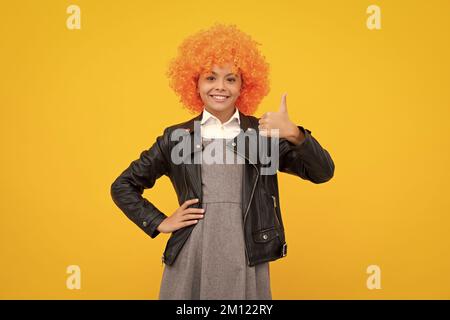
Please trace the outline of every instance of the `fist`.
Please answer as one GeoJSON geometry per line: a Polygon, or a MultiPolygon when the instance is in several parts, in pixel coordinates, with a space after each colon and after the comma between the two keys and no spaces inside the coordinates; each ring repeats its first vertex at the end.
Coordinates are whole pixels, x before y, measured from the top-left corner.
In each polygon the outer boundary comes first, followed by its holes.
{"type": "Polygon", "coordinates": [[[278,111],[267,112],[263,114],[259,121],[259,126],[258,126],[260,135],[265,136],[269,136],[283,138],[288,138],[297,137],[300,133],[298,128],[289,118],[287,109],[286,98],[287,94],[286,93],[282,95],[280,106],[278,111]],[[278,129],[278,135],[274,129],[278,129]]]}

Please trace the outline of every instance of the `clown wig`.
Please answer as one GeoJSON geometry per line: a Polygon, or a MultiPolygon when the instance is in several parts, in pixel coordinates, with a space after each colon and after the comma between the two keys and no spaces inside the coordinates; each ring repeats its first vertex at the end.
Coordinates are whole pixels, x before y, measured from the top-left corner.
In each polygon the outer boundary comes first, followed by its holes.
{"type": "Polygon", "coordinates": [[[197,92],[197,84],[200,74],[211,71],[214,65],[221,66],[227,63],[231,63],[233,73],[241,74],[242,84],[240,94],[236,102],[236,107],[243,113],[247,115],[253,114],[261,101],[269,92],[269,66],[264,57],[260,52],[258,47],[259,43],[233,25],[227,26],[220,24],[216,24],[208,30],[202,30],[186,38],[178,48],[178,55],[169,64],[167,74],[170,86],[180,98],[180,102],[192,113],[202,112],[204,104],[197,92]]]}

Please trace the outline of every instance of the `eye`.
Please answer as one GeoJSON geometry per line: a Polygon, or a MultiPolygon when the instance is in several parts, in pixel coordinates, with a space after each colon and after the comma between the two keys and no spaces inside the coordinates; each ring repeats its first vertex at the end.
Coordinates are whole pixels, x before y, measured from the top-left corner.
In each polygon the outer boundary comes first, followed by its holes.
{"type": "Polygon", "coordinates": [[[236,80],[235,78],[229,78],[228,81],[233,82],[237,81],[236,80]]]}
{"type": "Polygon", "coordinates": [[[214,77],[213,76],[209,76],[205,79],[210,80],[214,80],[214,77]]]}

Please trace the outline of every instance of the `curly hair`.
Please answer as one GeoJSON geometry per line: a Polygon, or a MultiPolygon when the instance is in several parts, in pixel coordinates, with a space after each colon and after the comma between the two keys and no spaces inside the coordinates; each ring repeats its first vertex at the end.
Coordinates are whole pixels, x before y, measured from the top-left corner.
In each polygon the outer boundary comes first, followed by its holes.
{"type": "Polygon", "coordinates": [[[193,114],[202,111],[204,104],[196,90],[199,77],[202,73],[211,71],[214,65],[222,66],[231,62],[232,72],[241,74],[242,84],[240,94],[236,102],[236,107],[243,113],[247,115],[253,114],[261,101],[269,92],[269,64],[265,61],[265,57],[261,54],[258,48],[259,43],[233,25],[216,24],[208,30],[201,30],[185,39],[179,47],[177,57],[171,60],[167,72],[171,87],[180,98],[180,102],[193,114]]]}

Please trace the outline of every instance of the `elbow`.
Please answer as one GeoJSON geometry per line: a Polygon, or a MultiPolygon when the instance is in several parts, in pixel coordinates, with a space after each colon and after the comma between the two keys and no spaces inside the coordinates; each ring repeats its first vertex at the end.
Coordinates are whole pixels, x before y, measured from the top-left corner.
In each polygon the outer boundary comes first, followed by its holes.
{"type": "Polygon", "coordinates": [[[330,165],[325,168],[321,171],[321,175],[316,177],[313,179],[311,179],[312,182],[316,184],[321,184],[327,182],[333,178],[335,169],[334,163],[331,161],[330,165]]]}
{"type": "Polygon", "coordinates": [[[116,204],[120,195],[121,191],[120,183],[119,179],[117,179],[111,184],[110,189],[110,195],[112,199],[116,204]]]}

